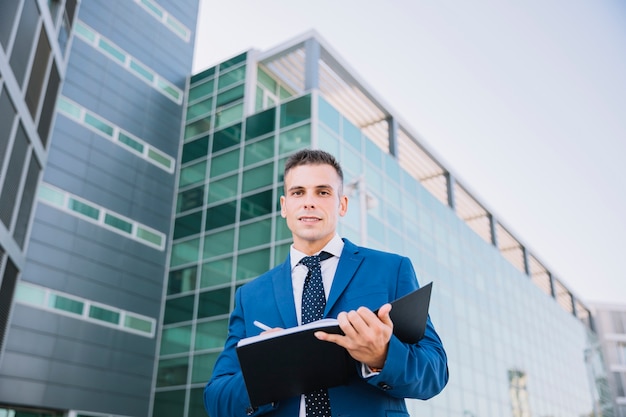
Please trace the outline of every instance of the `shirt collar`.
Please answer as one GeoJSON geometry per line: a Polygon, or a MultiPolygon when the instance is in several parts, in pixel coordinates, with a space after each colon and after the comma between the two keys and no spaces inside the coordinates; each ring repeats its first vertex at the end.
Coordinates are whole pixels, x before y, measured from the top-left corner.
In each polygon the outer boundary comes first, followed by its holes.
{"type": "MultiPolygon", "coordinates": [[[[320,252],[323,251],[327,252],[338,258],[340,258],[344,245],[343,241],[337,233],[334,236],[320,252]]],[[[308,255],[294,248],[293,243],[290,248],[290,253],[291,267],[292,271],[304,257],[308,255]]]]}

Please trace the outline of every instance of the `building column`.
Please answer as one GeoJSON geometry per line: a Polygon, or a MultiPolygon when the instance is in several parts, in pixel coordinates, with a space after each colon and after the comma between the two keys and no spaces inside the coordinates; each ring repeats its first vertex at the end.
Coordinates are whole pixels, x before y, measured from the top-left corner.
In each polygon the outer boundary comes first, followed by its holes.
{"type": "Polygon", "coordinates": [[[319,62],[321,54],[321,48],[319,42],[312,38],[305,41],[305,91],[309,91],[315,89],[319,89],[319,62]]]}

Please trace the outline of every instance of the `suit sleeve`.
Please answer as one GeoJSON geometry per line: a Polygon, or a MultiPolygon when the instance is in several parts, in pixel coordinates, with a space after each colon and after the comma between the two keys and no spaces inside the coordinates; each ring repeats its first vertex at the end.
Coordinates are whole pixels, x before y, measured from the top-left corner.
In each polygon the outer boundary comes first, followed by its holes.
{"type": "Polygon", "coordinates": [[[244,417],[263,414],[274,409],[274,405],[269,404],[258,408],[251,409],[249,399],[236,353],[237,342],[245,336],[245,329],[241,299],[241,288],[236,293],[235,307],[230,317],[229,326],[229,334],[222,352],[215,363],[212,375],[204,390],[204,402],[206,410],[211,417],[244,417]]]}
{"type": "MultiPolygon", "coordinates": [[[[377,387],[393,397],[404,398],[428,399],[436,395],[443,390],[448,380],[447,356],[442,343],[429,317],[427,323],[424,338],[417,344],[407,344],[400,341],[397,337],[392,335],[386,361],[380,373],[367,379],[368,383],[377,387]]],[[[408,258],[403,258],[399,265],[398,276],[398,295],[404,295],[416,287],[417,279],[412,264],[408,258]]]]}

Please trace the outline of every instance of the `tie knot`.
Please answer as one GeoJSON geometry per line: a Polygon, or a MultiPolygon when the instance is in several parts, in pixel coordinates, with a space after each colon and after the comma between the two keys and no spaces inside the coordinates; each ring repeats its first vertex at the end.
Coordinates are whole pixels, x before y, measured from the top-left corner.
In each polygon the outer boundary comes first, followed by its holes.
{"type": "Polygon", "coordinates": [[[308,268],[310,269],[320,264],[320,262],[325,260],[333,256],[333,255],[327,252],[324,251],[317,255],[309,256],[305,257],[300,260],[300,263],[304,265],[308,268]]]}

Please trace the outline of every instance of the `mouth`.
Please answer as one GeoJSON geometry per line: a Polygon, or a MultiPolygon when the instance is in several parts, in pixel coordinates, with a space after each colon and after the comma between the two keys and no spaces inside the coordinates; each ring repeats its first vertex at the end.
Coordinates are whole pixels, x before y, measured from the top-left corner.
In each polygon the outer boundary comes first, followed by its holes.
{"type": "Polygon", "coordinates": [[[303,216],[298,218],[298,220],[304,223],[314,223],[322,220],[321,219],[321,218],[313,216],[303,216]]]}

